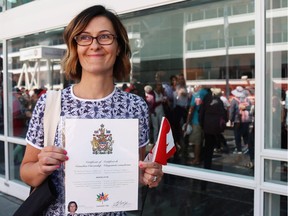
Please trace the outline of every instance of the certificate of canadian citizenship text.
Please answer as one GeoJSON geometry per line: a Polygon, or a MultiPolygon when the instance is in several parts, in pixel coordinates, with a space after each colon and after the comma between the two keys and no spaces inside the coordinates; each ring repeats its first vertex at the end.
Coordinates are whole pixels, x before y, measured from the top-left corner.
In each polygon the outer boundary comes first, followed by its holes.
{"type": "Polygon", "coordinates": [[[67,207],[70,201],[76,201],[78,208],[76,213],[92,213],[121,211],[138,210],[138,176],[139,172],[138,167],[139,156],[138,151],[138,119],[65,119],[65,148],[68,154],[69,160],[65,162],[65,191],[66,215],[69,213],[67,207]]]}

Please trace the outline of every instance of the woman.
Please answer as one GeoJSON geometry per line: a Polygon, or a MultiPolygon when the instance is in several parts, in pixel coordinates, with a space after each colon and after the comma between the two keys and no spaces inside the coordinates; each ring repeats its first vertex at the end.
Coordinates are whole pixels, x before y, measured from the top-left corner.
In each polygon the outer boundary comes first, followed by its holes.
{"type": "Polygon", "coordinates": [[[74,201],[70,201],[68,205],[68,212],[69,212],[67,216],[77,216],[76,212],[78,207],[76,202],[74,201]]]}
{"type": "Polygon", "coordinates": [[[186,120],[189,102],[188,94],[187,90],[186,81],[184,75],[181,73],[177,75],[177,80],[176,78],[177,83],[175,87],[174,96],[173,107],[174,105],[173,112],[174,118],[173,122],[174,128],[174,133],[173,131],[175,143],[179,150],[185,146],[185,143],[182,130],[182,127],[186,120]]]}
{"type": "MultiPolygon", "coordinates": [[[[69,117],[73,116],[83,118],[104,118],[108,119],[117,118],[139,118],[139,143],[140,159],[144,160],[145,147],[149,142],[148,108],[144,100],[138,96],[124,92],[114,86],[114,80],[121,81],[130,73],[130,50],[128,37],[125,28],[117,16],[100,5],[90,7],[83,11],[72,20],[66,28],[64,34],[64,39],[67,46],[67,50],[66,55],[63,60],[63,68],[68,78],[75,80],[78,83],[62,90],[61,105],[61,116],[69,117]]],[[[61,145],[60,138],[56,135],[54,146],[48,146],[43,148],[43,114],[45,105],[46,95],[45,93],[38,101],[32,116],[26,138],[27,142],[26,152],[21,167],[20,172],[22,180],[33,187],[37,187],[51,174],[53,181],[57,188],[58,196],[56,201],[50,205],[44,215],[63,216],[65,211],[64,182],[64,172],[62,163],[68,160],[69,152],[66,152],[61,145]]],[[[143,173],[140,177],[140,182],[151,187],[157,187],[163,174],[161,165],[157,163],[151,163],[140,161],[139,166],[143,173]]],[[[126,215],[125,212],[112,212],[110,213],[94,213],[86,215],[126,215]]]]}
{"type": "Polygon", "coordinates": [[[155,84],[154,97],[154,111],[152,115],[151,116],[153,132],[153,137],[154,143],[156,143],[160,128],[162,119],[165,115],[164,112],[164,107],[163,105],[166,101],[163,92],[162,82],[161,84],[160,82],[155,84]]]}

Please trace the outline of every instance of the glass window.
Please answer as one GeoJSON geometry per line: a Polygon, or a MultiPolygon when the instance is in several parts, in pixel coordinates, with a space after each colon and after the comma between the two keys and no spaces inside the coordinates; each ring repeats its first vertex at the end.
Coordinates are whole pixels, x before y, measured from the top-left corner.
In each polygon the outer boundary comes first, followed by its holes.
{"type": "Polygon", "coordinates": [[[270,182],[286,185],[288,185],[287,176],[287,171],[288,165],[287,161],[281,161],[269,160],[265,160],[264,168],[265,166],[264,179],[265,181],[270,182]]]}
{"type": "Polygon", "coordinates": [[[0,141],[0,176],[5,175],[5,151],[4,147],[5,149],[4,142],[2,141],[0,141]]]}
{"type": "Polygon", "coordinates": [[[12,39],[7,41],[8,59],[8,74],[8,117],[9,121],[8,132],[9,136],[25,137],[31,114],[38,98],[44,90],[54,88],[56,89],[63,88],[64,82],[63,74],[60,68],[60,63],[65,51],[65,47],[63,43],[62,35],[63,29],[56,29],[52,31],[43,32],[19,38],[12,39]]]}
{"type": "MultiPolygon", "coordinates": [[[[204,4],[198,3],[201,1],[188,1],[172,5],[165,6],[155,9],[144,10],[136,13],[126,14],[121,17],[128,30],[132,53],[131,61],[132,65],[132,76],[129,80],[134,83],[142,83],[141,88],[149,83],[155,90],[156,82],[162,82],[164,93],[168,100],[162,104],[164,111],[161,115],[165,115],[171,123],[175,142],[177,146],[177,153],[169,162],[204,168],[204,164],[212,162],[211,169],[250,176],[254,174],[254,126],[254,96],[255,78],[254,71],[255,53],[250,51],[255,44],[254,36],[255,20],[251,15],[254,11],[254,1],[246,0],[244,1],[208,1],[204,4]],[[233,115],[224,132],[220,133],[209,142],[208,135],[204,138],[203,131],[195,129],[190,136],[183,136],[182,126],[187,121],[188,111],[193,96],[199,94],[199,87],[209,89],[213,87],[218,88],[226,107],[227,118],[231,110],[237,114],[237,118],[233,115]],[[239,121],[240,111],[236,110],[236,101],[230,110],[230,105],[234,97],[232,93],[238,87],[243,89],[243,96],[249,105],[244,112],[249,114],[245,124],[239,121]],[[142,46],[133,46],[135,40],[141,41],[142,46]],[[178,82],[171,81],[174,77],[178,78],[178,82]],[[250,20],[245,19],[249,13],[250,20]],[[236,118],[238,124],[233,124],[236,118]],[[136,32],[133,26],[138,27],[136,32]],[[214,18],[216,22],[211,22],[214,18]]],[[[155,143],[160,129],[152,119],[150,140],[151,144],[155,143]]],[[[197,119],[196,113],[193,118],[197,119]]]]}
{"type": "Polygon", "coordinates": [[[6,0],[7,8],[8,9],[14,8],[27,3],[34,1],[35,0],[6,0]]]}
{"type": "MultiPolygon", "coordinates": [[[[4,134],[4,130],[3,113],[3,78],[3,50],[2,41],[0,41],[0,78],[1,76],[0,84],[0,134],[4,134]]],[[[0,175],[5,175],[5,157],[4,142],[2,141],[0,141],[0,175]]]]}
{"type": "Polygon", "coordinates": [[[9,175],[10,173],[9,179],[13,180],[17,180],[21,181],[20,176],[20,167],[24,154],[25,150],[25,146],[24,145],[16,144],[9,143],[9,158],[9,175]]]}
{"type": "Polygon", "coordinates": [[[4,113],[3,106],[3,46],[1,41],[0,44],[0,134],[4,134],[4,115],[3,111],[4,113]]]}
{"type": "MultiPolygon", "coordinates": [[[[238,215],[253,216],[253,190],[244,189],[225,185],[196,180],[165,174],[161,183],[157,188],[147,191],[143,188],[142,199],[144,203],[143,207],[143,215],[211,215],[238,215]]],[[[140,215],[139,212],[135,213],[129,211],[129,215],[140,215]]]]}
{"type": "MultiPolygon", "coordinates": [[[[280,17],[274,16],[277,15],[270,10],[267,10],[266,17],[266,57],[266,93],[265,91],[266,99],[266,120],[267,124],[265,124],[265,148],[282,149],[287,149],[287,128],[288,118],[287,114],[288,102],[288,68],[287,64],[288,60],[287,53],[287,46],[283,46],[283,44],[287,44],[287,16],[280,17]]],[[[273,5],[273,9],[276,6],[274,1],[267,1],[269,5],[273,5]]],[[[277,10],[287,13],[287,8],[281,8],[277,10]]],[[[277,1],[277,5],[281,1],[277,1]]]]}
{"type": "MultiPolygon", "coordinates": [[[[287,50],[287,9],[285,5],[286,0],[266,0],[266,23],[266,55],[265,88],[265,128],[265,134],[264,132],[265,140],[264,147],[267,149],[275,149],[285,151],[287,152],[287,130],[288,120],[287,116],[288,100],[288,72],[287,61],[288,63],[287,50]],[[286,15],[281,16],[277,15],[282,13],[286,15]]],[[[279,160],[264,160],[264,180],[274,184],[287,185],[287,157],[279,160]]],[[[278,194],[264,193],[264,209],[265,215],[287,215],[287,196],[277,195],[278,194]]],[[[274,154],[272,150],[270,154],[274,154]]]]}
{"type": "Polygon", "coordinates": [[[4,6],[4,0],[0,0],[0,12],[2,12],[3,11],[5,7],[4,8],[5,4],[4,6]]]}
{"type": "Polygon", "coordinates": [[[276,215],[283,216],[287,215],[288,210],[287,207],[287,196],[277,195],[278,194],[265,193],[264,196],[264,216],[276,215]]]}

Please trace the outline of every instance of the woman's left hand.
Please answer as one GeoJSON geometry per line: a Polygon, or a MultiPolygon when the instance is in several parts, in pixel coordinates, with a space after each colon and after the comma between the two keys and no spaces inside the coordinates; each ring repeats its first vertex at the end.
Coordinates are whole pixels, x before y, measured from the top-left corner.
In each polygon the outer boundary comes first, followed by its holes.
{"type": "Polygon", "coordinates": [[[139,166],[142,171],[140,179],[140,182],[145,185],[148,185],[150,188],[158,186],[163,176],[162,165],[155,162],[148,162],[140,161],[139,164],[139,166]]]}

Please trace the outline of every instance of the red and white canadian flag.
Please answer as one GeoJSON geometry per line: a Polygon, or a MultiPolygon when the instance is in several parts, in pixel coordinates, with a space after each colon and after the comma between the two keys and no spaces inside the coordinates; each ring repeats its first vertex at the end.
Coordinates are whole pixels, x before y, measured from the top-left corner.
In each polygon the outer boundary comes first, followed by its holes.
{"type": "Polygon", "coordinates": [[[156,162],[163,165],[167,165],[167,160],[172,156],[173,156],[176,151],[176,147],[175,146],[171,128],[168,120],[166,117],[162,117],[162,119],[158,137],[156,142],[154,146],[147,155],[144,161],[151,162],[156,162]]]}

